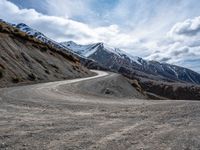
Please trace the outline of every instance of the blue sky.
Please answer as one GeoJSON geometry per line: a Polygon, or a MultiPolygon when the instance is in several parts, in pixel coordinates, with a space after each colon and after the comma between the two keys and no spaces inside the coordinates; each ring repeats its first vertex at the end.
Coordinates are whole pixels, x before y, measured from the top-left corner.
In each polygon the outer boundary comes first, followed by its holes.
{"type": "Polygon", "coordinates": [[[98,42],[104,42],[111,46],[120,48],[133,55],[136,55],[148,59],[156,60],[183,66],[188,67],[196,71],[200,72],[200,34],[200,2],[197,0],[0,0],[0,7],[0,18],[13,23],[18,23],[23,22],[36,29],[42,32],[51,38],[59,42],[64,41],[72,40],[78,43],[83,44],[98,42]]]}

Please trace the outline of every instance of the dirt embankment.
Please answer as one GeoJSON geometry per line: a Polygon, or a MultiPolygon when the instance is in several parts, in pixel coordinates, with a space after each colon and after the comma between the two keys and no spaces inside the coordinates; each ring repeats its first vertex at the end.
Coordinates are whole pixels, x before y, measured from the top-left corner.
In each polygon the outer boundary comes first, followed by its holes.
{"type": "MultiPolygon", "coordinates": [[[[190,100],[200,100],[200,86],[198,85],[185,83],[175,82],[176,83],[170,82],[166,82],[151,80],[140,80],[139,83],[144,90],[149,93],[153,93],[160,96],[165,97],[169,99],[190,100]]],[[[155,99],[154,97],[150,97],[151,99],[155,99]]],[[[162,97],[161,99],[163,99],[162,97]]]]}
{"type": "Polygon", "coordinates": [[[92,82],[89,80],[88,80],[81,82],[74,83],[70,86],[66,86],[64,85],[59,88],[59,91],[72,91],[76,93],[77,94],[91,95],[100,97],[113,98],[130,98],[143,99],[147,99],[147,98],[142,92],[138,90],[134,87],[131,84],[126,78],[121,75],[113,73],[109,73],[109,75],[101,78],[97,78],[96,80],[92,80],[92,82]]]}
{"type": "Polygon", "coordinates": [[[81,77],[90,76],[94,74],[84,67],[81,66],[78,59],[67,53],[61,50],[58,50],[37,40],[14,28],[4,23],[0,23],[0,87],[10,86],[15,85],[22,84],[52,81],[81,77]]]}

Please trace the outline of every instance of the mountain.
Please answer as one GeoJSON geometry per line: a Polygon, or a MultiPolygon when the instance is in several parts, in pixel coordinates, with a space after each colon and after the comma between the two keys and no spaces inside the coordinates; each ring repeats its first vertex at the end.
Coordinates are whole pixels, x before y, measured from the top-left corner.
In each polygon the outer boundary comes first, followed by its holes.
{"type": "Polygon", "coordinates": [[[119,73],[124,75],[129,79],[133,86],[146,93],[150,98],[155,99],[160,99],[160,96],[172,99],[200,99],[200,93],[199,95],[200,85],[199,87],[200,79],[200,75],[197,73],[189,69],[177,66],[164,63],[160,63],[156,61],[148,61],[141,58],[132,56],[121,50],[116,48],[112,48],[103,43],[97,43],[85,45],[79,45],[72,41],[62,43],[58,43],[50,39],[46,36],[40,32],[35,30],[28,26],[24,24],[13,25],[22,31],[28,33],[31,37],[35,37],[43,43],[49,45],[67,53],[78,59],[79,59],[80,63],[88,68],[93,69],[97,69],[110,71],[119,73]]]}
{"type": "Polygon", "coordinates": [[[94,60],[99,63],[103,66],[114,71],[119,72],[129,77],[135,76],[144,77],[152,79],[156,79],[173,82],[174,81],[187,82],[196,84],[200,84],[200,74],[197,73],[189,69],[178,66],[165,63],[161,63],[156,61],[148,61],[143,59],[139,57],[133,56],[117,48],[112,48],[103,43],[98,43],[86,45],[80,45],[75,43],[75,42],[70,41],[68,42],[61,43],[61,45],[68,49],[70,49],[76,53],[83,56],[94,60]]]}
{"type": "MultiPolygon", "coordinates": [[[[91,76],[93,73],[86,68],[79,64],[79,60],[65,50],[58,49],[40,41],[35,38],[30,36],[5,22],[1,21],[0,24],[0,87],[10,86],[23,83],[33,83],[44,82],[74,78],[91,76]]],[[[40,38],[39,34],[37,34],[40,38]]]]}
{"type": "Polygon", "coordinates": [[[34,37],[43,42],[56,48],[65,50],[79,59],[83,65],[91,69],[96,69],[109,70],[121,73],[131,78],[135,77],[135,76],[148,78],[157,80],[157,79],[171,82],[176,81],[192,83],[196,84],[200,84],[200,75],[197,73],[189,69],[165,63],[161,63],[156,61],[148,61],[143,59],[139,57],[133,56],[117,48],[110,47],[103,43],[97,43],[85,45],[79,45],[72,41],[67,42],[59,43],[49,38],[42,33],[34,29],[23,23],[16,24],[18,25],[13,24],[13,26],[33,37],[34,37]]]}
{"type": "Polygon", "coordinates": [[[59,43],[49,38],[42,33],[30,27],[23,23],[18,24],[13,26],[26,33],[34,37],[43,42],[59,49],[65,49],[80,60],[83,65],[91,69],[96,69],[109,70],[121,73],[131,78],[135,77],[135,76],[148,78],[157,80],[157,79],[171,82],[176,81],[192,83],[196,84],[200,84],[200,75],[197,73],[189,69],[165,63],[161,63],[156,61],[148,61],[143,59],[139,57],[133,56],[117,48],[110,47],[103,43],[97,43],[85,45],[79,45],[72,41],[67,42],[59,43]]]}

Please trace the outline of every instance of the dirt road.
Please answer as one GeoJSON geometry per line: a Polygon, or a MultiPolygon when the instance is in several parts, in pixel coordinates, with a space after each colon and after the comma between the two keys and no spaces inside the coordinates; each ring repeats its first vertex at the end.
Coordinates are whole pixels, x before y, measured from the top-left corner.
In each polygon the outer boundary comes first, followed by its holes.
{"type": "Polygon", "coordinates": [[[169,100],[161,101],[139,100],[131,98],[109,98],[82,93],[74,89],[85,82],[92,82],[98,79],[113,76],[111,73],[97,71],[98,75],[93,77],[32,85],[0,89],[0,149],[21,149],[34,150],[51,149],[56,150],[61,149],[65,150],[74,149],[97,149],[120,150],[126,149],[135,150],[185,150],[200,150],[200,103],[197,101],[173,101],[169,100]]]}

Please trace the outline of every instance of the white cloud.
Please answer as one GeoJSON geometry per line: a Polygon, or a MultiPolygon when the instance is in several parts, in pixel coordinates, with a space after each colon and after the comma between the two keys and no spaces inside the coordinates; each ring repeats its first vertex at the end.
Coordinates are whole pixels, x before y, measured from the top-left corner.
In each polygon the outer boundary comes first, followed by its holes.
{"type": "Polygon", "coordinates": [[[122,33],[119,28],[118,25],[114,25],[95,27],[91,27],[88,25],[84,23],[76,21],[73,20],[68,18],[56,16],[51,16],[42,14],[38,12],[33,9],[21,9],[12,3],[6,0],[1,0],[0,3],[0,11],[5,13],[0,13],[0,18],[12,23],[18,23],[23,22],[40,31],[51,38],[58,41],[64,41],[73,40],[76,42],[84,44],[88,43],[97,42],[105,42],[113,46],[129,46],[134,43],[138,40],[134,38],[127,34],[122,33]]]}
{"type": "Polygon", "coordinates": [[[197,35],[200,31],[200,17],[197,17],[193,19],[188,19],[183,22],[178,23],[174,25],[168,34],[168,35],[173,37],[174,36],[193,36],[197,35]]]}
{"type": "Polygon", "coordinates": [[[89,6],[91,2],[91,0],[59,0],[45,0],[46,4],[46,10],[48,14],[49,15],[58,16],[68,18],[73,18],[74,16],[78,16],[84,14],[90,14],[90,16],[93,12],[89,9],[89,6]]]}
{"type": "Polygon", "coordinates": [[[183,66],[190,68],[196,71],[200,72],[200,34],[199,36],[200,28],[200,16],[192,19],[188,19],[182,22],[175,24],[167,34],[166,38],[160,43],[158,49],[157,47],[157,52],[152,54],[145,59],[147,59],[161,61],[183,66]]]}

